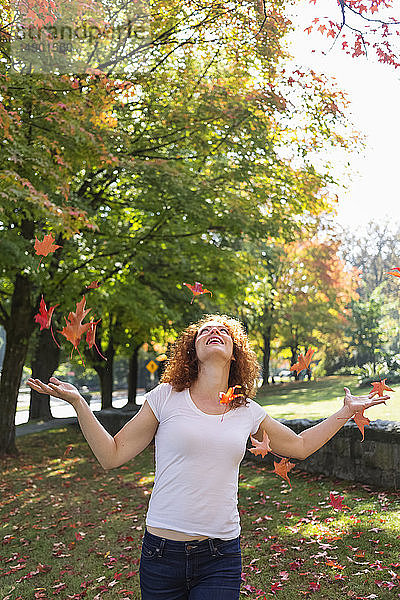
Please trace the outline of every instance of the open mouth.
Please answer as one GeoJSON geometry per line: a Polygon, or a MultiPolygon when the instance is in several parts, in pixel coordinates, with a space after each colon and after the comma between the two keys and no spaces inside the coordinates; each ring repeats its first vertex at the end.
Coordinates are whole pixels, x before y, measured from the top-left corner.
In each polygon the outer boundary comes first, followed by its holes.
{"type": "Polygon", "coordinates": [[[208,340],[207,339],[206,345],[217,344],[222,344],[223,346],[223,341],[221,339],[214,337],[213,337],[208,340]]]}

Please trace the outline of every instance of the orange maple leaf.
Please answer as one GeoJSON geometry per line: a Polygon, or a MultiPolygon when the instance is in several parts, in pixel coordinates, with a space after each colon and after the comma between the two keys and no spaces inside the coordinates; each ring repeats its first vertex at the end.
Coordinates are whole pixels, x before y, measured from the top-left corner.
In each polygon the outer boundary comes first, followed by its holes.
{"type": "Polygon", "coordinates": [[[398,277],[400,277],[400,268],[398,267],[394,267],[390,270],[392,271],[387,272],[387,274],[392,275],[398,277]]]}
{"type": "Polygon", "coordinates": [[[362,433],[362,440],[360,441],[364,441],[364,429],[365,425],[369,425],[370,421],[367,417],[364,416],[364,412],[365,408],[363,410],[355,413],[353,417],[353,419],[362,433]]]}
{"type": "Polygon", "coordinates": [[[372,382],[371,384],[373,387],[369,395],[371,399],[372,398],[376,395],[381,396],[383,396],[385,390],[394,392],[394,390],[389,387],[385,384],[386,380],[385,378],[384,380],[377,382],[372,382]]]}
{"type": "Polygon", "coordinates": [[[292,487],[288,476],[288,472],[296,465],[292,463],[291,463],[289,458],[284,458],[278,463],[274,461],[274,470],[273,472],[284,479],[289,483],[290,487],[292,487]]]}
{"type": "Polygon", "coordinates": [[[248,450],[255,455],[261,455],[263,458],[269,452],[271,451],[270,442],[267,432],[263,431],[263,440],[260,442],[252,436],[250,436],[251,441],[254,447],[248,450]]]}
{"type": "Polygon", "coordinates": [[[298,362],[293,365],[290,367],[290,371],[296,370],[298,374],[304,369],[308,369],[311,362],[312,356],[314,354],[315,350],[309,348],[304,357],[301,353],[298,357],[298,362]]]}
{"type": "Polygon", "coordinates": [[[210,293],[212,297],[212,292],[204,288],[203,287],[202,283],[196,281],[194,285],[186,283],[182,284],[186,286],[192,291],[193,295],[191,302],[192,304],[195,297],[195,296],[207,293],[210,293]]]}
{"type": "Polygon", "coordinates": [[[89,323],[89,329],[87,330],[86,337],[86,341],[89,345],[89,349],[91,349],[94,345],[99,355],[105,360],[107,360],[107,358],[102,355],[97,346],[95,341],[96,333],[96,328],[97,324],[102,320],[100,318],[98,321],[94,322],[93,317],[89,323]]]}
{"type": "Polygon", "coordinates": [[[236,385],[236,386],[228,388],[227,392],[226,393],[220,392],[219,396],[221,405],[222,404],[229,404],[234,398],[239,397],[244,395],[242,394],[235,394],[234,391],[236,388],[241,387],[240,385],[236,385]]]}
{"type": "MultiPolygon", "coordinates": [[[[73,348],[77,349],[79,355],[84,363],[83,359],[79,351],[78,346],[82,336],[91,327],[91,323],[82,324],[82,321],[91,309],[85,309],[86,300],[84,295],[82,299],[76,306],[76,312],[70,312],[68,316],[68,321],[65,317],[66,325],[60,332],[63,335],[73,344],[73,348]]],[[[72,358],[73,349],[70,353],[72,358]]]]}
{"type": "MultiPolygon", "coordinates": [[[[47,235],[45,235],[43,240],[39,241],[35,235],[35,242],[34,246],[36,254],[45,257],[49,254],[53,252],[58,248],[63,247],[53,243],[56,241],[55,240],[51,233],[47,235]]],[[[37,269],[38,269],[43,258],[41,258],[38,265],[37,269]]]]}

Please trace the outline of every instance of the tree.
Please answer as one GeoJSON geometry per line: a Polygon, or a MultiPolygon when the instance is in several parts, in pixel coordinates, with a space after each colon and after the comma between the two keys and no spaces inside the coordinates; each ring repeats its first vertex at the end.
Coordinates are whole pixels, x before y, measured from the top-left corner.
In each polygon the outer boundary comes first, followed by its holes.
{"type": "Polygon", "coordinates": [[[283,271],[279,283],[279,294],[281,309],[278,333],[279,345],[280,349],[289,348],[291,353],[290,364],[295,364],[299,352],[305,352],[310,345],[317,349],[321,358],[334,341],[344,336],[347,321],[346,308],[351,300],[356,298],[357,274],[356,269],[349,269],[338,255],[339,241],[328,235],[323,238],[317,236],[313,239],[295,243],[286,249],[285,255],[282,259],[287,266],[283,271]]]}
{"type": "Polygon", "coordinates": [[[382,316],[382,302],[376,299],[371,299],[367,301],[351,301],[351,308],[352,316],[355,326],[351,328],[351,344],[355,357],[356,364],[359,366],[369,362],[373,364],[373,374],[376,375],[376,366],[380,354],[382,354],[382,347],[387,338],[381,326],[382,316]]]}
{"type": "MultiPolygon", "coordinates": [[[[342,50],[353,57],[368,56],[369,48],[374,52],[379,62],[385,63],[396,68],[400,65],[397,46],[400,29],[400,21],[397,14],[393,14],[391,1],[383,0],[373,0],[369,2],[364,0],[338,0],[331,5],[335,7],[336,14],[332,17],[316,16],[305,30],[309,35],[313,29],[324,35],[332,41],[332,46],[337,43],[341,43],[342,50]]],[[[320,0],[310,0],[316,7],[317,15],[320,4],[322,4],[320,0]]]]}

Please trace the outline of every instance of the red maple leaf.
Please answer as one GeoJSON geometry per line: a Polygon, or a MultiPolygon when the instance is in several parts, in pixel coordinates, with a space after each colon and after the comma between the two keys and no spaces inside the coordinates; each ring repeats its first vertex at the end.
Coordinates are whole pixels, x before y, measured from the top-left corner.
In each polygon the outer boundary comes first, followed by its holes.
{"type": "Polygon", "coordinates": [[[330,492],[330,502],[334,509],[339,510],[344,510],[344,508],[342,504],[344,497],[345,496],[336,495],[335,496],[333,492],[330,492]]]}
{"type": "MultiPolygon", "coordinates": [[[[53,243],[56,241],[55,240],[51,233],[47,235],[45,235],[43,240],[39,241],[35,235],[35,242],[34,246],[36,254],[45,257],[49,254],[53,252],[58,248],[63,247],[53,243]]],[[[43,259],[41,258],[38,265],[37,270],[39,269],[40,264],[43,259]]]]}
{"type": "Polygon", "coordinates": [[[317,582],[310,582],[309,586],[309,590],[312,591],[319,591],[321,588],[320,584],[317,582]]]}
{"type": "Polygon", "coordinates": [[[292,487],[288,476],[288,472],[296,465],[292,463],[291,463],[289,458],[284,458],[278,463],[274,461],[274,470],[273,472],[284,479],[289,483],[290,487],[292,487]]]}
{"type": "MultiPolygon", "coordinates": [[[[82,336],[85,334],[90,327],[90,323],[82,324],[82,321],[91,309],[85,309],[86,300],[84,295],[82,299],[76,306],[76,312],[70,312],[68,316],[68,321],[65,317],[66,325],[60,332],[63,335],[73,344],[73,348],[77,349],[79,355],[84,363],[83,359],[79,351],[78,346],[82,336]]],[[[73,349],[70,353],[72,358],[73,349]]]]}
{"type": "Polygon", "coordinates": [[[266,454],[271,451],[269,438],[266,432],[264,430],[263,432],[263,440],[260,442],[255,438],[252,436],[250,436],[251,441],[254,447],[249,449],[249,451],[255,455],[260,455],[264,458],[266,454]]]}
{"type": "Polygon", "coordinates": [[[363,411],[356,412],[353,418],[355,422],[360,430],[362,434],[362,442],[364,439],[364,429],[365,425],[369,425],[370,421],[367,417],[364,416],[364,411],[365,409],[361,410],[363,411]]]}
{"type": "Polygon", "coordinates": [[[98,321],[94,322],[93,317],[89,323],[89,329],[87,330],[86,337],[86,342],[88,343],[90,350],[94,345],[99,355],[105,360],[107,360],[102,354],[99,350],[96,344],[95,340],[96,332],[96,328],[97,324],[102,320],[100,318],[98,321]]]}
{"type": "Polygon", "coordinates": [[[195,297],[195,296],[207,293],[210,293],[212,297],[212,292],[204,288],[203,287],[202,283],[197,282],[196,281],[194,285],[186,283],[182,284],[186,286],[192,291],[193,295],[191,302],[192,304],[195,297]]]}
{"type": "Polygon", "coordinates": [[[42,294],[40,304],[39,313],[36,314],[34,320],[36,323],[40,324],[40,332],[44,329],[50,329],[53,339],[58,347],[61,348],[55,339],[53,331],[51,322],[52,316],[54,310],[59,304],[55,305],[47,310],[46,305],[42,294]]]}
{"type": "Polygon", "coordinates": [[[301,353],[298,357],[298,362],[293,365],[290,367],[290,371],[296,370],[298,374],[304,369],[308,369],[311,362],[312,356],[314,354],[315,350],[309,348],[304,357],[301,353]]]}
{"type": "Polygon", "coordinates": [[[372,382],[371,384],[373,387],[369,395],[371,399],[372,398],[376,395],[380,397],[384,395],[384,391],[390,391],[394,392],[394,390],[389,387],[385,384],[386,380],[385,378],[384,380],[377,382],[372,382]]]}

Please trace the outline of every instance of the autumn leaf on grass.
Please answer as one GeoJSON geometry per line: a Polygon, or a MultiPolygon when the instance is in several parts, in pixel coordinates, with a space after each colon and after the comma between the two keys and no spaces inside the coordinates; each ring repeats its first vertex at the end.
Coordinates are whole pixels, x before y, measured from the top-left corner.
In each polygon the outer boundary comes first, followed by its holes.
{"type": "Polygon", "coordinates": [[[354,413],[356,414],[352,417],[360,430],[362,434],[362,440],[360,441],[364,441],[364,429],[365,425],[369,425],[370,421],[367,417],[364,416],[364,410],[354,413]]]}
{"type": "MultiPolygon", "coordinates": [[[[45,235],[43,240],[39,241],[35,235],[35,242],[34,247],[37,255],[40,255],[44,257],[53,252],[58,248],[63,247],[53,243],[56,241],[55,240],[51,233],[47,235],[45,235]]],[[[44,258],[41,258],[38,265],[37,270],[38,270],[41,262],[44,258]]]]}
{"type": "MultiPolygon", "coordinates": [[[[82,324],[82,321],[91,309],[85,309],[86,300],[84,295],[82,299],[76,306],[76,312],[70,312],[68,316],[68,321],[65,317],[66,325],[60,332],[63,335],[71,342],[73,346],[77,351],[84,365],[84,362],[78,348],[82,335],[84,335],[90,327],[90,323],[82,324]]],[[[72,358],[73,349],[70,353],[72,358]]]]}
{"type": "Polygon", "coordinates": [[[376,395],[380,396],[379,397],[384,395],[384,391],[390,391],[394,392],[394,390],[389,387],[385,385],[386,379],[383,380],[378,382],[372,382],[371,384],[373,387],[369,395],[371,399],[372,398],[376,395]]]}
{"type": "Polygon", "coordinates": [[[73,445],[68,445],[63,455],[62,460],[63,460],[68,456],[71,451],[73,447],[73,445]]]}
{"type": "Polygon", "coordinates": [[[203,287],[202,283],[196,281],[194,285],[186,283],[182,284],[186,286],[192,291],[193,295],[191,302],[192,305],[195,296],[200,295],[207,293],[210,293],[212,297],[212,292],[204,288],[203,287]]]}
{"type": "Polygon", "coordinates": [[[93,317],[89,323],[89,329],[87,330],[86,337],[86,342],[88,343],[90,350],[94,345],[99,355],[105,360],[107,360],[102,354],[99,350],[97,346],[95,341],[96,329],[97,324],[102,320],[100,318],[98,321],[94,322],[93,317]]]}
{"type": "Polygon", "coordinates": [[[290,367],[290,371],[296,370],[298,374],[304,369],[308,369],[311,362],[312,356],[314,354],[315,350],[309,348],[305,355],[300,354],[298,357],[298,362],[290,367]]]}
{"type": "Polygon", "coordinates": [[[336,495],[332,492],[330,492],[330,502],[333,508],[337,510],[344,510],[344,508],[349,508],[342,505],[343,499],[344,501],[344,496],[336,495]]]}
{"type": "Polygon", "coordinates": [[[53,339],[58,347],[61,348],[55,339],[53,331],[51,322],[52,316],[54,310],[59,304],[50,307],[48,311],[42,294],[40,304],[39,313],[36,314],[34,319],[36,323],[40,324],[40,332],[44,329],[50,329],[53,339]]]}
{"type": "Polygon", "coordinates": [[[255,455],[260,455],[264,458],[266,454],[271,451],[271,449],[269,443],[270,441],[268,436],[266,432],[264,430],[263,432],[263,440],[260,442],[255,438],[252,436],[250,436],[251,441],[254,447],[249,449],[249,451],[255,455]]]}
{"type": "Polygon", "coordinates": [[[392,275],[398,277],[400,277],[400,267],[394,267],[390,270],[392,271],[387,272],[387,274],[392,275]]]}
{"type": "Polygon", "coordinates": [[[290,487],[292,487],[288,476],[288,472],[296,465],[292,463],[291,463],[289,458],[284,458],[278,463],[274,461],[274,470],[273,472],[284,479],[289,483],[290,487]]]}

